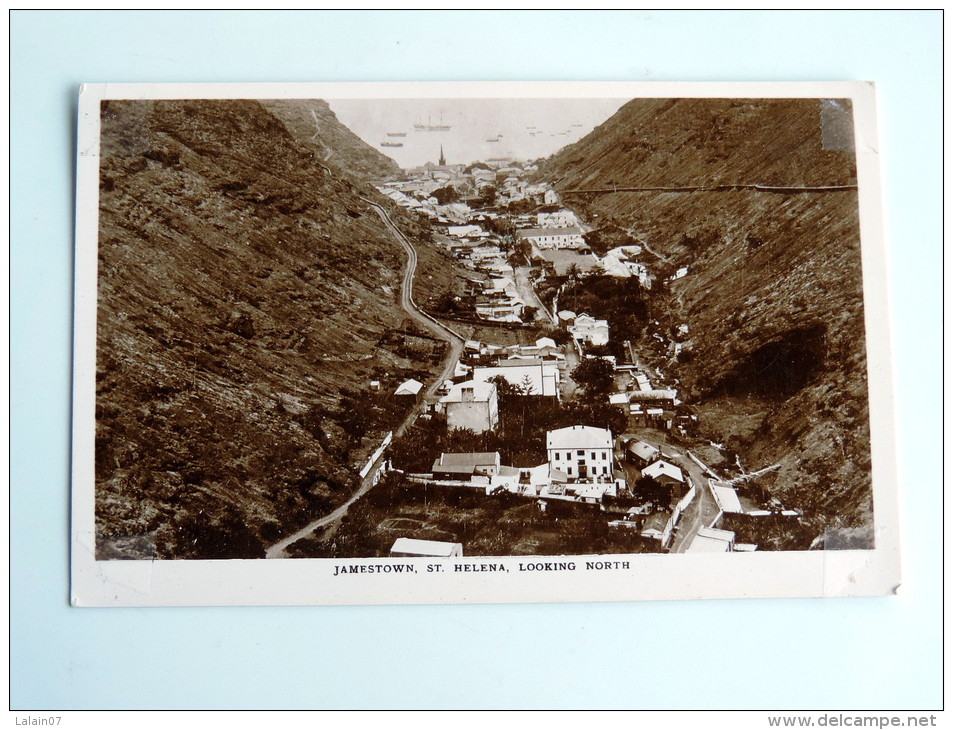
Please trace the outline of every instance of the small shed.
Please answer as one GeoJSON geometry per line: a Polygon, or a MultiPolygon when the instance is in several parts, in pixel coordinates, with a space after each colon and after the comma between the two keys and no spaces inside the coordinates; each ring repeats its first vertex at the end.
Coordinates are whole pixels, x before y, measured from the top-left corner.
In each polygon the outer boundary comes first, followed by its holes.
{"type": "Polygon", "coordinates": [[[398,396],[417,396],[423,387],[422,383],[414,379],[409,379],[405,381],[396,389],[394,394],[398,396]]]}

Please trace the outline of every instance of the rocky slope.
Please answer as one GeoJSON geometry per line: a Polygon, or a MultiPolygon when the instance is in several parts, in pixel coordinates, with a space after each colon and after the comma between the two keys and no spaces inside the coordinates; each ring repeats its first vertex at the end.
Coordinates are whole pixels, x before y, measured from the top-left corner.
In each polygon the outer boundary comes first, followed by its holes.
{"type": "Polygon", "coordinates": [[[436,371],[444,348],[439,341],[405,337],[398,295],[405,255],[361,196],[375,197],[374,190],[344,170],[384,172],[392,168],[386,158],[348,143],[349,134],[318,101],[321,135],[336,159],[325,162],[257,101],[112,101],[103,103],[100,218],[96,477],[98,550],[100,557],[218,558],[262,556],[264,546],[344,500],[356,483],[356,462],[370,420],[360,398],[341,399],[378,378],[386,390],[410,374],[422,378],[436,371]]]}
{"type": "Polygon", "coordinates": [[[362,178],[375,179],[387,179],[399,175],[400,169],[396,162],[367,144],[339,121],[325,100],[282,99],[260,101],[266,110],[282,121],[295,140],[305,147],[313,147],[322,161],[339,167],[362,178]]]}
{"type": "Polygon", "coordinates": [[[856,184],[849,102],[841,100],[730,100],[670,99],[632,101],[588,136],[551,158],[540,170],[593,225],[618,225],[648,245],[644,260],[660,276],[654,297],[663,330],[687,323],[689,352],[664,368],[677,377],[691,400],[698,403],[704,432],[737,452],[749,470],[780,462],[782,468],[759,479],[758,484],[789,505],[804,509],[815,537],[831,527],[871,524],[870,460],[863,302],[856,190],[793,193],[740,190],[665,192],[572,193],[567,191],[621,187],[678,187],[718,185],[829,186],[856,184]],[[689,273],[665,286],[661,280],[685,266],[689,273]]]}

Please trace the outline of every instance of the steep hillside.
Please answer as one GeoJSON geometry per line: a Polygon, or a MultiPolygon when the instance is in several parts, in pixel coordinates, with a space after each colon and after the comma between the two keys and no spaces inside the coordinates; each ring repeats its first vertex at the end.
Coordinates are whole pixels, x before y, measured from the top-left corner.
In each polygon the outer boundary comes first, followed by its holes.
{"type": "Polygon", "coordinates": [[[838,186],[856,184],[849,102],[830,100],[673,100],[634,100],[589,135],[550,159],[540,170],[593,225],[617,224],[647,245],[644,261],[659,277],[652,298],[668,335],[676,324],[688,324],[687,353],[664,364],[699,408],[704,432],[737,452],[749,470],[780,462],[781,467],[757,482],[790,505],[804,509],[818,537],[827,527],[869,525],[871,520],[870,455],[860,249],[856,189],[820,192],[768,192],[746,189],[680,192],[635,191],[600,194],[570,191],[612,188],[709,186],[713,185],[838,186]],[[686,266],[688,274],[665,286],[663,278],[686,266]]]}
{"type": "MultiPolygon", "coordinates": [[[[365,389],[370,379],[382,380],[384,390],[408,376],[426,377],[436,372],[444,347],[438,341],[405,337],[398,293],[406,255],[361,196],[375,197],[374,189],[324,163],[295,140],[284,124],[255,101],[112,101],[103,103],[100,217],[96,469],[98,550],[101,557],[258,557],[262,547],[346,499],[357,481],[356,468],[371,404],[342,396],[365,389]]],[[[321,117],[324,138],[347,137],[335,120],[321,117]]],[[[352,152],[346,147],[337,154],[345,161],[352,152]]]]}
{"type": "Polygon", "coordinates": [[[340,123],[326,101],[321,100],[283,99],[279,100],[262,100],[262,104],[269,112],[282,121],[296,141],[305,146],[316,148],[320,159],[363,178],[386,179],[399,175],[400,169],[396,162],[363,141],[349,129],[340,123]]]}

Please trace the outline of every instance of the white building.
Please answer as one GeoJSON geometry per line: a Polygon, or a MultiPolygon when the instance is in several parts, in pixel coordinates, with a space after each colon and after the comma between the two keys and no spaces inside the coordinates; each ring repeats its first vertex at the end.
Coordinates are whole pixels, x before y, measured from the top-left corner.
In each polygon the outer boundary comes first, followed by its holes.
{"type": "Polygon", "coordinates": [[[464,428],[479,433],[495,429],[499,422],[497,388],[493,382],[478,382],[471,380],[452,386],[449,393],[440,399],[437,406],[438,411],[446,413],[448,428],[464,428]]]}
{"type": "Polygon", "coordinates": [[[487,236],[480,226],[474,225],[450,225],[447,230],[448,235],[458,238],[481,238],[487,236]]]}
{"type": "Polygon", "coordinates": [[[531,387],[531,395],[539,395],[555,397],[559,397],[559,370],[556,363],[537,359],[514,359],[500,361],[494,366],[478,366],[473,369],[473,380],[480,382],[487,382],[497,376],[502,376],[511,385],[518,388],[531,387]]]}
{"type": "Polygon", "coordinates": [[[735,532],[714,528],[706,528],[702,527],[698,532],[687,549],[685,553],[718,553],[731,552],[733,548],[735,540],[735,532]]]}
{"type": "Polygon", "coordinates": [[[684,476],[682,470],[678,467],[663,460],[658,460],[641,471],[643,477],[651,478],[662,484],[677,485],[684,484],[684,476]]]}
{"type": "Polygon", "coordinates": [[[597,477],[604,477],[611,480],[613,476],[613,448],[612,435],[610,430],[578,425],[547,432],[547,451],[551,467],[564,472],[574,479],[591,479],[597,477]]]}
{"type": "Polygon", "coordinates": [[[542,229],[545,228],[566,228],[578,226],[579,222],[574,212],[569,210],[565,209],[550,213],[537,213],[537,226],[542,229]]]}
{"type": "Polygon", "coordinates": [[[540,249],[584,248],[586,245],[581,232],[577,227],[539,228],[525,229],[517,231],[517,236],[522,240],[526,240],[535,245],[540,249]]]}
{"type": "Polygon", "coordinates": [[[398,387],[395,391],[395,395],[417,395],[423,387],[422,383],[414,379],[409,379],[398,386],[398,387]]]}
{"type": "Polygon", "coordinates": [[[586,342],[595,346],[608,344],[609,340],[609,326],[607,320],[600,320],[584,313],[578,315],[571,326],[567,327],[567,329],[574,339],[580,342],[586,342]]]}

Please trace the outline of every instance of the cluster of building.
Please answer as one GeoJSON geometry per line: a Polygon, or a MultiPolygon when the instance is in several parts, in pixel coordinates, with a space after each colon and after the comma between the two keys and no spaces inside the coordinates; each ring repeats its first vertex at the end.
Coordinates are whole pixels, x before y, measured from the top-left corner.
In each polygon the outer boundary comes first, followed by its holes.
{"type": "Polygon", "coordinates": [[[536,164],[520,163],[508,158],[494,158],[470,166],[446,164],[442,150],[438,164],[431,163],[405,171],[404,179],[389,182],[376,189],[400,206],[420,212],[439,224],[448,225],[465,223],[473,216],[474,208],[484,207],[487,200],[498,206],[528,200],[539,205],[555,205],[558,201],[558,196],[547,183],[530,183],[526,178],[537,170],[536,164]],[[441,203],[432,193],[448,186],[456,190],[460,202],[441,203]]]}
{"type": "Polygon", "coordinates": [[[467,486],[483,489],[487,495],[504,491],[520,496],[537,499],[551,499],[592,504],[601,503],[606,495],[615,496],[626,484],[624,472],[618,469],[614,458],[613,439],[610,430],[580,425],[576,425],[546,432],[547,462],[531,467],[516,467],[502,464],[499,452],[477,453],[442,453],[433,463],[430,474],[409,476],[413,480],[458,486],[467,486]]]}
{"type": "Polygon", "coordinates": [[[441,389],[443,394],[433,410],[446,416],[448,428],[466,428],[478,433],[495,430],[499,420],[499,392],[496,383],[501,380],[507,383],[515,395],[560,398],[560,383],[565,376],[566,362],[565,356],[551,338],[539,338],[534,345],[504,347],[488,345],[472,340],[466,341],[463,356],[454,369],[461,382],[446,381],[441,389]]]}

